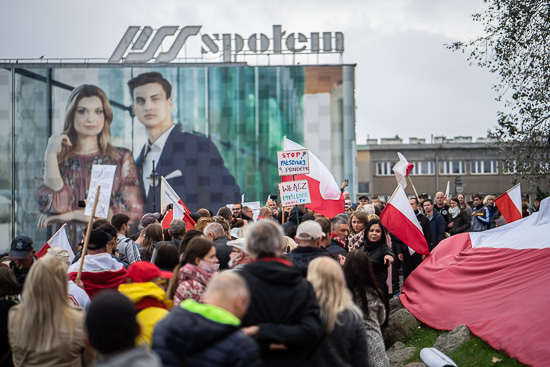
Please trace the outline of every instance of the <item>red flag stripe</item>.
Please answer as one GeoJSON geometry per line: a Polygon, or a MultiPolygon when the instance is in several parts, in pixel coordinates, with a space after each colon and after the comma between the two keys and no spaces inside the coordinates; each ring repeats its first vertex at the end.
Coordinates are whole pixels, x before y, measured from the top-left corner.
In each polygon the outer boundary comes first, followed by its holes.
{"type": "Polygon", "coordinates": [[[507,192],[502,195],[496,198],[495,203],[502,214],[508,223],[521,219],[522,217],[521,213],[520,213],[510,197],[507,192]]]}
{"type": "Polygon", "coordinates": [[[397,208],[392,203],[388,203],[381,214],[380,217],[382,224],[404,243],[418,253],[424,255],[429,254],[429,249],[424,236],[417,226],[412,223],[407,216],[406,216],[397,208]]]}

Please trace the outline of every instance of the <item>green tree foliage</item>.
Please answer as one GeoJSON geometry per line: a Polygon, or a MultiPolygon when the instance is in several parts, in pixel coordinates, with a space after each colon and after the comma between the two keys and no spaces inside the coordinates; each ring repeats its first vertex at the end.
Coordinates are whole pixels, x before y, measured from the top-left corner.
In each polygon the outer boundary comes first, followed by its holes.
{"type": "Polygon", "coordinates": [[[449,48],[469,53],[470,62],[499,75],[500,80],[494,87],[499,95],[498,99],[505,102],[505,112],[499,112],[497,126],[489,132],[494,137],[506,158],[506,170],[510,170],[533,184],[540,182],[548,185],[550,169],[550,2],[546,0],[484,0],[488,7],[484,13],[473,15],[473,19],[482,23],[484,27],[483,35],[472,41],[453,43],[449,48]]]}

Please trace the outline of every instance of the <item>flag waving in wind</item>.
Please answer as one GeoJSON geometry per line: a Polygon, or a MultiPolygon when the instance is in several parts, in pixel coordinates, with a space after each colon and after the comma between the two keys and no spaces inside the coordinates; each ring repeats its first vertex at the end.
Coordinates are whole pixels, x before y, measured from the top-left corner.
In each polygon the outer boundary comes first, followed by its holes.
{"type": "Polygon", "coordinates": [[[406,178],[410,173],[414,167],[413,163],[409,163],[405,157],[401,153],[397,152],[399,158],[399,162],[394,165],[393,169],[398,185],[401,185],[405,190],[407,186],[406,178]]]}
{"type": "Polygon", "coordinates": [[[380,222],[392,233],[413,250],[421,255],[425,255],[429,254],[429,249],[421,227],[417,219],[415,214],[410,205],[407,197],[402,186],[399,184],[380,215],[380,222]]]}
{"type": "Polygon", "coordinates": [[[163,229],[169,228],[171,223],[173,219],[183,219],[186,225],[186,231],[194,228],[196,223],[194,221],[189,215],[190,211],[189,210],[174,190],[168,183],[163,176],[161,179],[161,208],[171,203],[173,208],[168,211],[163,219],[162,224],[161,223],[163,229]]]}
{"type": "Polygon", "coordinates": [[[515,221],[522,218],[521,201],[521,190],[519,183],[513,187],[506,192],[495,199],[495,203],[502,214],[508,223],[515,221]]]}
{"type": "Polygon", "coordinates": [[[52,247],[59,247],[68,251],[69,253],[69,258],[72,263],[74,257],[74,253],[67,237],[65,228],[66,224],[64,224],[46,243],[36,254],[36,258],[40,258],[46,254],[48,249],[52,247]]]}
{"type": "MultiPolygon", "coordinates": [[[[333,217],[336,215],[344,212],[344,198],[342,193],[332,174],[322,162],[309,150],[310,160],[309,158],[310,169],[310,173],[303,175],[295,175],[294,180],[307,180],[310,191],[311,203],[305,206],[314,211],[322,214],[328,217],[333,217]]],[[[284,150],[301,150],[306,148],[288,139],[284,136],[284,150]]],[[[283,181],[290,180],[287,176],[283,176],[283,181]]]]}

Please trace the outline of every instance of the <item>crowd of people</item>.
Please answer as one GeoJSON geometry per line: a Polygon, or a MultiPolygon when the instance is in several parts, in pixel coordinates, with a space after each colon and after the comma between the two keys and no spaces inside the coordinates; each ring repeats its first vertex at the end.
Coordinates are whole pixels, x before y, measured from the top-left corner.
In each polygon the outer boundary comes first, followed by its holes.
{"type": "MultiPolygon", "coordinates": [[[[383,335],[388,325],[389,299],[399,293],[402,283],[424,259],[386,229],[379,219],[385,204],[379,198],[362,196],[357,203],[346,202],[346,212],[327,218],[302,206],[279,208],[276,201],[270,199],[255,218],[252,209],[237,202],[220,208],[215,214],[206,207],[191,214],[196,225],[191,230],[182,219],[174,219],[164,231],[160,223],[168,208],[159,213],[147,213],[133,224],[131,213],[116,213],[108,219],[95,219],[89,232],[86,254],[79,246],[75,255],[64,249],[52,246],[43,257],[37,258],[33,240],[25,235],[16,237],[0,267],[0,366],[84,366],[92,363],[96,366],[282,366],[390,366],[383,335]]],[[[423,230],[431,251],[446,237],[469,231],[480,231],[504,224],[492,195],[474,195],[470,206],[463,195],[447,199],[438,191],[433,200],[425,194],[410,198],[409,202],[423,230]]],[[[88,230],[80,230],[82,242],[88,230]]]]}

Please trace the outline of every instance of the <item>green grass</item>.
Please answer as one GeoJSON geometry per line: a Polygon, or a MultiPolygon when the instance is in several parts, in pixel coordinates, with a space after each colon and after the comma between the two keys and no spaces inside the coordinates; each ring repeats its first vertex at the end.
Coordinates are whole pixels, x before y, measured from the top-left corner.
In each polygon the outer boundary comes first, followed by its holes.
{"type": "MultiPolygon", "coordinates": [[[[507,355],[503,352],[494,349],[484,341],[473,335],[471,339],[463,344],[454,352],[447,355],[459,366],[482,367],[488,366],[503,367],[514,367],[525,366],[507,355]]],[[[446,332],[433,329],[423,324],[422,324],[411,338],[405,340],[404,343],[407,347],[415,347],[419,350],[417,355],[405,361],[405,365],[412,362],[421,362],[419,355],[421,349],[427,347],[432,347],[438,336],[446,332]]]]}

